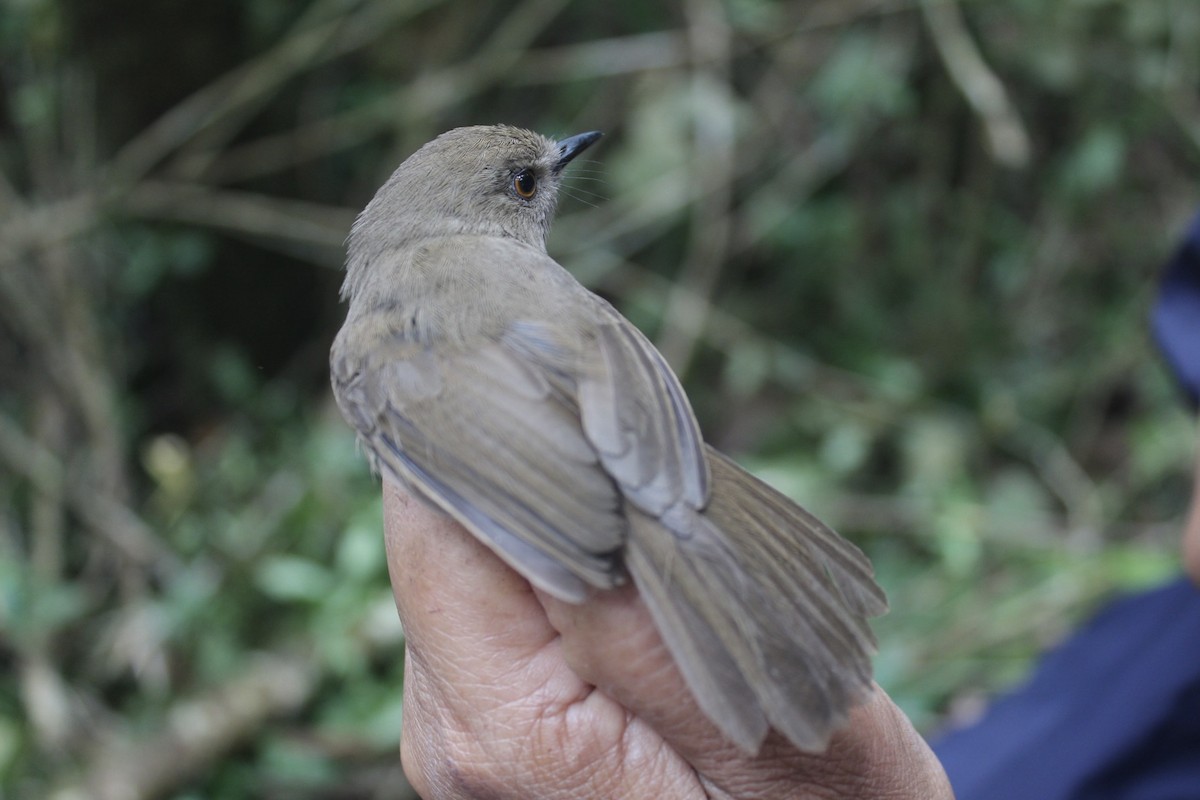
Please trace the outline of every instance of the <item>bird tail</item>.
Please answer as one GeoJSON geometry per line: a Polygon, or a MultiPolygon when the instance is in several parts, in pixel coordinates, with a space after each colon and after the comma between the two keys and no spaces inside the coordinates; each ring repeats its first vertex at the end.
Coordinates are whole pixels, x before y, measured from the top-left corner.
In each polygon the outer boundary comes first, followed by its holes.
{"type": "Polygon", "coordinates": [[[876,644],[866,619],[886,611],[886,598],[874,580],[871,565],[861,551],[796,504],[710,447],[707,456],[712,473],[712,499],[704,512],[675,511],[658,518],[632,511],[626,563],[669,649],[700,706],[728,738],[748,753],[756,753],[771,726],[803,750],[823,751],[832,733],[872,687],[870,658],[876,644]]]}

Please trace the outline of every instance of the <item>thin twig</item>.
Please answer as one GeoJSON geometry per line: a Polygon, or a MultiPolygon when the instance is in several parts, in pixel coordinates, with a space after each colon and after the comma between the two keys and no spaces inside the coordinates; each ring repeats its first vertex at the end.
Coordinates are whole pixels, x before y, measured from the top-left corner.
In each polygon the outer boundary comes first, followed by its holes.
{"type": "Polygon", "coordinates": [[[318,684],[319,673],[310,656],[273,654],[260,656],[236,679],[199,698],[179,702],[167,712],[163,728],[148,736],[116,738],[100,746],[77,781],[50,792],[52,800],[145,800],[162,796],[208,768],[222,755],[259,730],[266,719],[295,709],[307,702],[318,684]]]}
{"type": "Polygon", "coordinates": [[[148,219],[166,219],[211,227],[239,234],[326,248],[337,252],[339,261],[345,237],[354,219],[354,212],[345,208],[280,198],[249,192],[216,189],[206,185],[143,180],[122,201],[121,208],[127,214],[148,219]]]}
{"type": "Polygon", "coordinates": [[[530,0],[513,10],[480,51],[470,60],[427,71],[388,94],[362,105],[307,122],[291,130],[216,151],[180,153],[169,170],[171,175],[214,183],[228,183],[266,175],[352,147],[381,132],[403,128],[416,122],[438,117],[448,108],[465,102],[503,80],[520,60],[530,42],[545,29],[565,4],[565,0],[530,0]]]}
{"type": "Polygon", "coordinates": [[[664,356],[682,377],[686,374],[706,322],[706,310],[724,264],[731,236],[730,211],[736,159],[734,110],[736,101],[730,85],[731,75],[732,34],[720,3],[713,0],[689,0],[686,6],[690,47],[696,64],[692,76],[694,151],[691,160],[699,166],[693,174],[695,203],[689,233],[689,245],[685,261],[667,301],[660,344],[664,356]],[[688,292],[678,291],[679,286],[687,286],[688,292]]]}
{"type": "Polygon", "coordinates": [[[64,199],[31,206],[23,205],[12,215],[0,222],[0,273],[31,252],[64,242],[83,234],[95,226],[99,218],[101,205],[95,194],[89,191],[83,191],[64,199]]]}
{"type": "Polygon", "coordinates": [[[112,497],[96,493],[78,482],[69,480],[63,467],[54,455],[26,435],[8,415],[0,414],[0,459],[13,473],[26,479],[39,491],[51,496],[65,496],[75,515],[117,549],[124,557],[141,566],[169,573],[179,569],[176,555],[162,545],[154,531],[132,510],[112,497]]]}
{"type": "Polygon", "coordinates": [[[276,88],[298,73],[359,47],[386,31],[401,16],[415,14],[437,0],[412,0],[408,3],[379,2],[367,3],[362,11],[349,20],[340,15],[314,24],[311,20],[326,15],[321,7],[302,18],[288,35],[266,53],[243,64],[191,95],[168,111],[122,148],[113,161],[113,179],[126,183],[135,182],[172,153],[216,126],[240,115],[244,108],[253,107],[270,97],[276,88]]]}
{"type": "Polygon", "coordinates": [[[602,78],[682,67],[687,63],[690,55],[687,37],[684,32],[670,30],[593,40],[579,44],[544,48],[530,51],[523,56],[513,74],[510,82],[515,85],[543,84],[602,78]]]}
{"type": "Polygon", "coordinates": [[[956,0],[921,0],[921,7],[929,30],[948,74],[983,123],[991,153],[998,163],[1011,168],[1027,167],[1031,154],[1030,139],[1018,112],[1009,99],[1003,84],[987,64],[967,29],[961,10],[956,0]]]}

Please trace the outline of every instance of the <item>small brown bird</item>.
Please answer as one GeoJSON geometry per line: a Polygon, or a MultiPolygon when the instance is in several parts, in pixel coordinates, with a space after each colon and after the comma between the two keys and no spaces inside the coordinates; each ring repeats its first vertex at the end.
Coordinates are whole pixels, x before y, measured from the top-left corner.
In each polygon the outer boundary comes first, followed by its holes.
{"type": "Polygon", "coordinates": [[[455,129],[426,144],[401,164],[358,217],[349,236],[344,294],[350,309],[331,351],[332,382],[339,408],[356,430],[375,468],[454,517],[532,584],[565,602],[586,603],[589,591],[611,589],[631,577],[698,704],[727,737],[748,753],[756,752],[772,726],[803,750],[822,750],[850,708],[870,691],[874,640],[866,619],[887,609],[866,556],[812,515],[705,443],[680,382],[651,342],[606,302],[587,290],[546,253],[545,243],[564,167],[601,136],[593,131],[556,142],[526,130],[496,125],[455,129]]]}

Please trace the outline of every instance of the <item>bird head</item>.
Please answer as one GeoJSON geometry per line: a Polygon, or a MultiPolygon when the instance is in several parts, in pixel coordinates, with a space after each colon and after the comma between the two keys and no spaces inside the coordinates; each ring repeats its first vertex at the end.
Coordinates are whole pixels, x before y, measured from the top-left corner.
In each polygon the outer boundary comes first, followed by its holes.
{"type": "Polygon", "coordinates": [[[530,131],[508,126],[474,126],[454,129],[427,143],[402,163],[357,218],[348,240],[349,272],[379,253],[427,238],[461,235],[499,236],[514,239],[544,251],[564,168],[602,135],[594,131],[556,141],[530,131]]]}

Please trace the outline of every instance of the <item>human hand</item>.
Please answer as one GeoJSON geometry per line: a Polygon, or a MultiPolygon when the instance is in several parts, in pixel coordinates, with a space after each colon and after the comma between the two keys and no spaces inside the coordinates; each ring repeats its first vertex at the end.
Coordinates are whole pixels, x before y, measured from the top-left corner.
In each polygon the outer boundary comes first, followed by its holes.
{"type": "Polygon", "coordinates": [[[1185,525],[1183,537],[1183,550],[1185,566],[1195,584],[1200,585],[1200,461],[1196,467],[1190,510],[1185,525]]]}
{"type": "Polygon", "coordinates": [[[939,800],[953,796],[940,764],[900,710],[880,689],[858,707],[824,754],[803,753],[772,733],[757,756],[750,757],[722,738],[691,697],[633,587],[598,593],[582,605],[569,605],[537,591],[456,523],[385,481],[385,531],[392,584],[407,641],[402,761],[409,779],[426,800],[457,798],[739,798],[873,798],[939,800]]]}

